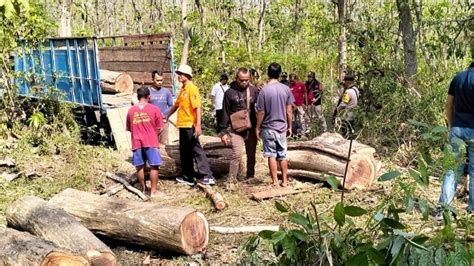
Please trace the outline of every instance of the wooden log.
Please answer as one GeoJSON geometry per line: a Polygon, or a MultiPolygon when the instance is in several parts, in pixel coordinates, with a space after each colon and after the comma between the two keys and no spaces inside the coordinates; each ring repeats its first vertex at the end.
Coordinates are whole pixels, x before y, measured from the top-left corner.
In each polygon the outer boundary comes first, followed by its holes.
{"type": "Polygon", "coordinates": [[[101,84],[102,92],[109,93],[133,93],[134,86],[132,77],[128,73],[124,72],[118,72],[101,69],[100,72],[101,84]]]}
{"type": "Polygon", "coordinates": [[[40,198],[32,196],[26,196],[16,201],[8,207],[6,214],[6,219],[9,226],[18,229],[24,230],[53,243],[57,246],[74,252],[88,258],[92,265],[116,265],[116,260],[112,251],[101,241],[75,219],[63,210],[48,203],[40,198]]]}
{"type": "Polygon", "coordinates": [[[77,218],[87,228],[98,234],[105,235],[113,239],[143,246],[153,249],[167,250],[190,255],[204,250],[208,243],[209,237],[209,230],[207,221],[204,215],[191,208],[169,207],[154,203],[133,201],[117,198],[106,198],[90,193],[68,188],[51,199],[50,203],[62,208],[67,212],[77,218]]]}
{"type": "Polygon", "coordinates": [[[73,254],[63,249],[58,248],[52,243],[30,234],[26,232],[22,232],[9,228],[0,228],[0,265],[36,265],[49,266],[58,265],[79,266],[90,265],[87,259],[81,256],[73,254]]]}
{"type": "Polygon", "coordinates": [[[255,200],[261,200],[284,196],[289,195],[307,192],[310,190],[308,189],[296,189],[289,187],[276,187],[278,188],[273,188],[257,192],[251,194],[251,198],[255,200]]]}
{"type": "Polygon", "coordinates": [[[196,184],[206,193],[206,195],[212,200],[214,207],[218,210],[223,210],[226,206],[226,204],[221,194],[216,191],[215,191],[209,186],[203,185],[199,183],[196,184]]]}
{"type": "MultiPolygon", "coordinates": [[[[325,133],[320,136],[310,141],[294,142],[289,144],[287,154],[289,171],[287,175],[305,177],[324,181],[328,175],[333,175],[337,177],[341,184],[345,169],[349,147],[349,141],[343,138],[338,133],[325,133]]],[[[369,187],[376,177],[376,162],[374,157],[375,149],[369,146],[354,141],[345,185],[345,189],[361,188],[360,189],[369,187]]]]}
{"type": "MultiPolygon", "coordinates": [[[[223,145],[218,137],[200,136],[200,142],[206,153],[210,166],[211,170],[215,176],[224,176],[228,173],[232,151],[230,147],[223,145]]],[[[163,163],[160,167],[160,176],[167,177],[175,177],[181,175],[181,165],[180,160],[179,145],[175,144],[173,145],[164,145],[160,146],[160,150],[163,163]]]]}

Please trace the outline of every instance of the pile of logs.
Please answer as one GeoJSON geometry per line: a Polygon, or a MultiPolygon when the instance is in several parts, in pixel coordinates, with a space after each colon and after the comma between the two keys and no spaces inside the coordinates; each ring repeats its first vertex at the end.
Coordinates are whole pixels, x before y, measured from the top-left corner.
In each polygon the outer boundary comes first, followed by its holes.
{"type": "Polygon", "coordinates": [[[117,93],[132,94],[134,89],[134,85],[132,77],[128,73],[124,72],[118,72],[100,69],[101,88],[103,93],[117,93]]]}
{"type": "MultiPolygon", "coordinates": [[[[313,179],[321,181],[326,181],[329,176],[334,176],[339,182],[342,187],[342,180],[348,160],[349,142],[340,135],[336,133],[325,133],[310,141],[304,141],[290,142],[288,145],[287,157],[288,161],[288,175],[294,177],[299,177],[313,179]]],[[[345,189],[352,189],[356,188],[363,189],[369,187],[376,177],[376,168],[377,162],[374,157],[375,149],[367,145],[354,141],[352,146],[352,150],[345,185],[345,189]]],[[[228,172],[232,150],[230,147],[221,144],[220,139],[216,137],[201,136],[200,139],[209,161],[211,169],[216,176],[225,176],[228,172]]],[[[170,177],[179,176],[181,172],[179,156],[179,149],[178,145],[167,145],[161,147],[161,152],[164,163],[160,168],[160,175],[170,177]]],[[[241,160],[245,163],[245,158],[241,160]]]]}
{"type": "Polygon", "coordinates": [[[191,208],[169,207],[147,202],[139,202],[117,198],[105,198],[95,194],[71,189],[67,189],[54,197],[48,202],[36,197],[30,196],[21,198],[8,207],[6,215],[8,228],[0,228],[0,265],[118,265],[115,256],[111,249],[99,239],[96,235],[106,236],[112,239],[153,249],[165,250],[177,253],[190,255],[203,251],[207,246],[209,239],[209,226],[203,214],[191,208]]]}

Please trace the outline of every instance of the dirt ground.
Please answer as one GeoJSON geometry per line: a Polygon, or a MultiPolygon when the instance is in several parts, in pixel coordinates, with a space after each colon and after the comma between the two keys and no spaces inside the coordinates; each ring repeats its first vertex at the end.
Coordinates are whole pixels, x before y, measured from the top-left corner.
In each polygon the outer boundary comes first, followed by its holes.
{"type": "MultiPolygon", "coordinates": [[[[257,177],[251,182],[230,182],[221,177],[214,188],[224,196],[227,206],[223,211],[215,211],[210,201],[201,190],[177,183],[171,179],[161,179],[158,187],[167,195],[166,199],[155,201],[164,205],[193,207],[204,214],[211,226],[283,225],[288,225],[287,216],[277,211],[274,206],[275,200],[284,200],[295,210],[302,211],[309,207],[312,200],[316,202],[321,216],[331,214],[335,204],[340,200],[341,192],[332,190],[326,183],[307,180],[291,180],[291,186],[295,188],[307,188],[308,192],[257,202],[249,198],[252,192],[265,190],[270,181],[265,160],[260,156],[257,166],[257,177]]],[[[23,177],[11,182],[0,182],[0,226],[5,226],[5,210],[11,202],[24,195],[36,195],[47,199],[67,187],[71,187],[91,191],[100,191],[115,183],[104,176],[105,171],[132,175],[135,171],[128,161],[129,153],[116,151],[105,148],[85,146],[78,147],[66,142],[57,145],[56,151],[48,152],[44,155],[34,151],[21,151],[21,146],[8,150],[2,149],[0,155],[14,157],[17,163],[16,171],[25,171],[32,168],[41,176],[34,179],[23,177]],[[57,154],[57,149],[62,151],[57,154]]],[[[206,251],[201,254],[190,256],[171,254],[166,251],[155,250],[103,240],[112,247],[121,265],[130,265],[149,264],[153,265],[198,264],[215,264],[236,263],[241,247],[252,234],[219,234],[211,231],[209,244],[206,251]]],[[[376,183],[366,190],[351,191],[346,193],[345,202],[368,209],[374,208],[391,190],[391,182],[376,183]]],[[[406,214],[403,218],[412,228],[429,235],[440,229],[438,224],[430,220],[425,222],[406,214]]],[[[440,185],[438,180],[433,179],[427,188],[421,188],[416,192],[429,200],[430,206],[434,206],[439,196],[440,185]]],[[[114,196],[140,200],[133,194],[124,190],[114,196]]],[[[464,200],[457,200],[455,206],[463,215],[466,204],[464,200]]]]}

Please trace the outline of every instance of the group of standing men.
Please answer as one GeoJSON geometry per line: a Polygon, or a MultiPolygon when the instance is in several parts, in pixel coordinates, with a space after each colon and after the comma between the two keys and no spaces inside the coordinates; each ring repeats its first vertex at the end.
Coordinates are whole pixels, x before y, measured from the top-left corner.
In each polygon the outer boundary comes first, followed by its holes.
{"type": "MultiPolygon", "coordinates": [[[[199,137],[202,133],[201,121],[202,116],[201,99],[199,89],[192,81],[192,69],[187,65],[181,65],[176,72],[182,85],[174,105],[171,100],[169,90],[161,87],[162,77],[157,73],[153,73],[154,88],[142,87],[137,90],[138,102],[131,107],[127,115],[126,128],[131,132],[132,148],[132,163],[136,167],[139,183],[143,191],[147,190],[145,183],[145,167],[147,163],[150,168],[151,196],[159,194],[157,186],[158,176],[158,168],[161,164],[161,158],[159,148],[160,138],[170,117],[177,111],[177,119],[176,126],[179,130],[179,145],[182,173],[176,180],[187,185],[194,185],[196,181],[205,185],[214,185],[215,181],[205,153],[199,141],[199,137]],[[196,161],[197,174],[194,169],[194,161],[196,161]]],[[[257,141],[261,138],[263,142],[264,157],[268,157],[269,167],[274,185],[279,185],[277,177],[277,164],[280,164],[282,172],[282,186],[288,185],[286,155],[287,142],[286,138],[291,135],[292,109],[294,99],[289,87],[278,81],[281,73],[281,66],[273,62],[268,68],[269,81],[260,91],[250,83],[250,71],[245,68],[239,68],[233,81],[223,95],[222,112],[219,116],[219,130],[222,142],[232,147],[232,155],[229,173],[230,177],[237,177],[241,171],[240,162],[244,144],[247,152],[247,170],[246,174],[249,178],[255,176],[255,157],[257,141]],[[239,131],[235,130],[233,114],[246,109],[246,114],[249,121],[248,126],[239,131]]]]}

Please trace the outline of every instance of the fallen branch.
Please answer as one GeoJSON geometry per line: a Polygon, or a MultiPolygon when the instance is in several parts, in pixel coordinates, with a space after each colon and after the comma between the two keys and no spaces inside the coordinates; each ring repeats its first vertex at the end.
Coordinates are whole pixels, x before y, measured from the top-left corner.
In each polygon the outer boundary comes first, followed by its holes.
{"type": "MultiPolygon", "coordinates": [[[[118,183],[111,186],[110,186],[104,190],[103,190],[101,194],[105,194],[107,196],[112,196],[125,189],[124,185],[122,183],[118,183]]],[[[136,184],[138,180],[136,175],[132,175],[132,176],[129,183],[130,185],[134,186],[135,182],[136,184]]]]}
{"type": "Polygon", "coordinates": [[[282,196],[296,194],[301,193],[309,191],[309,189],[305,189],[299,190],[287,187],[283,188],[274,188],[267,190],[256,192],[251,194],[251,198],[255,200],[261,200],[268,199],[276,197],[280,197],[282,196]]]}
{"type": "Polygon", "coordinates": [[[203,185],[198,183],[198,185],[206,194],[212,201],[214,205],[214,206],[217,210],[221,210],[225,208],[226,206],[226,204],[221,194],[216,191],[215,191],[208,186],[203,185]]]}
{"type": "Polygon", "coordinates": [[[106,172],[105,175],[109,178],[115,181],[120,183],[128,190],[134,193],[140,197],[143,201],[148,201],[149,199],[149,197],[147,196],[142,192],[134,187],[127,181],[125,179],[118,176],[112,173],[108,172],[106,172]]]}
{"type": "Polygon", "coordinates": [[[254,226],[250,226],[234,227],[214,226],[210,226],[210,230],[221,234],[229,234],[248,233],[256,233],[264,230],[277,231],[279,230],[279,226],[273,225],[256,225],[254,226]]]}

